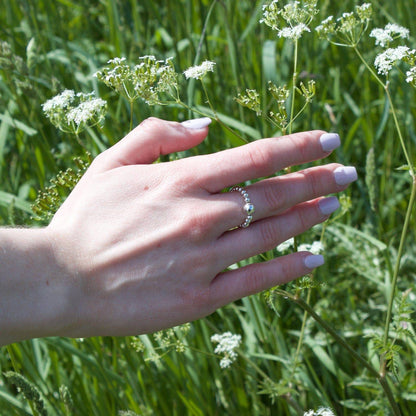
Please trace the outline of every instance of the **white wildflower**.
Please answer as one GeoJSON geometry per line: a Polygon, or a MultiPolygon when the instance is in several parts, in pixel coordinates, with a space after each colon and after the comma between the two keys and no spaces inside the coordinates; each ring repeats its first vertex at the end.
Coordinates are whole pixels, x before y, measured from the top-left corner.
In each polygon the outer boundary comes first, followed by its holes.
{"type": "Polygon", "coordinates": [[[336,24],[334,21],[334,17],[331,15],[322,21],[320,25],[318,25],[315,29],[319,36],[323,37],[326,35],[332,34],[335,32],[336,24]]]}
{"type": "Polygon", "coordinates": [[[106,110],[106,102],[99,98],[95,98],[93,93],[81,93],[75,94],[74,90],[66,90],[49,100],[42,105],[42,109],[53,125],[63,131],[77,134],[83,130],[86,126],[93,126],[97,124],[104,118],[106,110]]]}
{"type": "Polygon", "coordinates": [[[299,39],[304,32],[311,32],[308,26],[318,12],[316,5],[318,1],[311,0],[302,2],[298,1],[291,1],[279,9],[277,1],[273,1],[267,5],[263,5],[263,17],[260,21],[260,23],[264,23],[277,32],[279,37],[295,40],[299,39]],[[280,22],[283,21],[286,23],[286,27],[281,28],[280,22]]]}
{"type": "Polygon", "coordinates": [[[290,238],[290,239],[282,243],[278,246],[276,247],[277,251],[282,253],[286,251],[290,248],[293,247],[294,243],[294,238],[290,238]]]}
{"type": "Polygon", "coordinates": [[[410,70],[406,72],[406,82],[409,83],[416,83],[416,66],[411,68],[410,69],[410,70]]]}
{"type": "Polygon", "coordinates": [[[237,356],[235,349],[238,348],[241,343],[241,335],[235,335],[230,332],[226,332],[222,334],[216,334],[211,337],[211,342],[218,343],[214,351],[217,354],[223,354],[224,356],[220,362],[220,368],[227,368],[236,360],[237,356]]]}
{"type": "Polygon", "coordinates": [[[335,413],[334,415],[333,410],[327,407],[321,407],[317,410],[318,411],[310,410],[304,413],[304,416],[335,416],[335,413]]]}
{"type": "Polygon", "coordinates": [[[379,74],[388,75],[389,71],[393,68],[393,66],[396,62],[401,60],[409,54],[410,50],[407,46],[399,46],[396,48],[390,48],[385,51],[377,56],[374,62],[374,66],[375,66],[379,74]]]}
{"type": "Polygon", "coordinates": [[[165,60],[157,60],[155,56],[151,55],[147,55],[139,57],[140,62],[136,65],[132,67],[127,63],[125,58],[114,58],[108,61],[108,65],[98,71],[94,74],[97,78],[129,100],[131,103],[140,97],[148,104],[152,105],[160,103],[159,93],[168,93],[177,88],[177,77],[171,57],[165,60]]]}
{"type": "Polygon", "coordinates": [[[187,79],[192,78],[197,79],[201,79],[209,72],[213,72],[214,70],[215,62],[206,60],[200,65],[191,67],[184,71],[184,74],[187,79]]]}
{"type": "Polygon", "coordinates": [[[310,32],[310,30],[305,24],[301,23],[293,27],[286,27],[280,30],[278,30],[278,36],[281,37],[295,40],[300,38],[301,37],[303,32],[310,32]]]}
{"type": "Polygon", "coordinates": [[[388,44],[393,41],[393,37],[391,36],[390,32],[380,28],[375,28],[370,32],[369,36],[375,38],[375,41],[376,45],[380,45],[380,46],[384,47],[388,44]]]}
{"type": "Polygon", "coordinates": [[[367,22],[371,19],[372,13],[372,5],[369,3],[364,3],[364,4],[356,6],[356,12],[359,17],[361,22],[363,23],[367,22]]]}
{"type": "Polygon", "coordinates": [[[405,39],[408,39],[409,37],[409,29],[406,28],[402,26],[395,24],[390,23],[386,25],[385,30],[387,30],[391,32],[389,33],[394,33],[398,35],[398,37],[405,39]]]}
{"type": "Polygon", "coordinates": [[[319,241],[315,241],[311,244],[302,244],[298,246],[298,251],[308,251],[316,255],[322,253],[324,250],[324,248],[321,242],[319,241]]]}
{"type": "Polygon", "coordinates": [[[106,102],[100,98],[95,98],[93,99],[89,99],[86,101],[82,102],[76,107],[72,109],[68,112],[67,117],[68,123],[74,122],[78,127],[82,123],[86,123],[90,120],[95,119],[98,115],[99,119],[105,110],[106,106],[106,102]]]}
{"type": "Polygon", "coordinates": [[[405,39],[409,37],[409,30],[403,27],[396,24],[390,24],[390,23],[386,25],[384,29],[376,28],[372,30],[369,36],[375,38],[376,45],[380,45],[382,47],[386,46],[396,38],[403,38],[405,39]]]}
{"type": "Polygon", "coordinates": [[[45,102],[42,106],[43,111],[48,115],[48,113],[57,111],[58,110],[63,110],[70,106],[75,96],[75,91],[66,89],[60,94],[45,102]]]}

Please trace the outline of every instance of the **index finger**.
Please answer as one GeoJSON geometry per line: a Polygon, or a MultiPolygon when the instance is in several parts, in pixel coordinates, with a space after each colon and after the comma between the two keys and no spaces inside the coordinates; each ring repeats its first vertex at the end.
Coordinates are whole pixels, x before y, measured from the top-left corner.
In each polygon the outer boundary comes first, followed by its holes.
{"type": "Polygon", "coordinates": [[[191,162],[196,164],[195,168],[200,183],[204,188],[213,193],[218,192],[227,187],[253,179],[268,176],[288,167],[320,159],[329,155],[334,149],[340,145],[340,139],[338,134],[315,130],[316,131],[302,132],[276,138],[262,139],[246,145],[213,154],[195,157],[191,162]]]}

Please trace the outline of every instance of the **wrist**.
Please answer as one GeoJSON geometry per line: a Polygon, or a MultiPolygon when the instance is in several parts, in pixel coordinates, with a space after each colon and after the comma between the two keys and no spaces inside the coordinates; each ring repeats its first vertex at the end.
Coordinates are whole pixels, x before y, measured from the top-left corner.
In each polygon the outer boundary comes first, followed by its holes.
{"type": "Polygon", "coordinates": [[[76,298],[73,293],[70,276],[65,269],[60,266],[56,259],[54,243],[47,228],[42,229],[0,229],[0,236],[0,287],[2,293],[0,299],[0,345],[32,338],[65,334],[74,322],[73,303],[76,298]]]}

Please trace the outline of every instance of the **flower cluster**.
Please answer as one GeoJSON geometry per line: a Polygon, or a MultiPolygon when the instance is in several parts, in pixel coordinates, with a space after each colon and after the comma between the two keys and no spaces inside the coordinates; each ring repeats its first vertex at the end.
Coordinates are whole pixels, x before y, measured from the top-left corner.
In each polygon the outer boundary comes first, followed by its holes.
{"type": "Polygon", "coordinates": [[[385,27],[384,29],[378,28],[373,29],[370,33],[369,37],[374,37],[376,45],[380,45],[381,47],[385,47],[389,45],[389,43],[398,38],[407,39],[409,36],[409,31],[408,29],[398,25],[389,23],[385,27]]]}
{"type": "MultiPolygon", "coordinates": [[[[298,251],[308,251],[312,253],[313,254],[320,254],[324,251],[324,247],[320,241],[315,241],[311,244],[306,243],[298,245],[298,251]]],[[[294,238],[292,238],[282,243],[276,248],[278,252],[284,253],[285,252],[291,248],[294,247],[294,238]]]]}
{"type": "Polygon", "coordinates": [[[309,24],[310,24],[314,17],[319,11],[316,6],[317,2],[316,0],[306,0],[301,3],[300,1],[293,1],[287,4],[282,8],[278,8],[278,0],[273,0],[272,2],[263,6],[263,17],[260,21],[260,23],[264,23],[268,26],[277,31],[278,37],[286,38],[296,40],[300,38],[304,32],[310,32],[309,24]],[[283,20],[287,26],[282,28],[280,26],[281,20],[283,20]]]}
{"type": "MultiPolygon", "coordinates": [[[[379,74],[387,77],[393,68],[401,62],[407,63],[410,67],[406,73],[406,82],[416,87],[416,50],[402,45],[394,48],[388,48],[376,56],[374,63],[375,68],[379,74]]],[[[409,39],[409,30],[396,24],[387,24],[384,29],[377,28],[372,30],[370,36],[375,38],[376,45],[380,45],[382,47],[386,47],[394,40],[399,38],[404,39],[409,39]]]]}
{"type": "Polygon", "coordinates": [[[276,249],[278,252],[283,253],[290,249],[290,248],[294,246],[294,239],[293,237],[278,245],[276,249]]]}
{"type": "Polygon", "coordinates": [[[319,241],[315,241],[311,244],[302,244],[298,246],[298,251],[308,251],[315,255],[320,254],[324,251],[324,248],[321,242],[319,241]]]}
{"type": "Polygon", "coordinates": [[[107,108],[106,102],[100,98],[96,98],[93,92],[88,94],[82,93],[76,93],[72,90],[64,90],[63,92],[42,104],[42,108],[46,116],[50,119],[51,123],[62,131],[78,134],[87,127],[94,126],[104,119],[107,108]]]}
{"type": "Polygon", "coordinates": [[[154,56],[148,55],[139,58],[139,63],[132,67],[126,62],[126,58],[115,58],[108,61],[107,66],[94,74],[94,76],[111,88],[115,90],[131,102],[133,102],[140,97],[149,105],[161,104],[159,94],[176,90],[178,86],[177,75],[172,62],[171,58],[164,60],[157,60],[154,56]]]}
{"type": "Polygon", "coordinates": [[[240,93],[236,98],[236,102],[243,106],[244,107],[248,108],[253,111],[255,111],[257,116],[261,115],[260,96],[258,92],[256,90],[252,89],[246,89],[246,90],[245,94],[240,93]]]}
{"type": "Polygon", "coordinates": [[[333,16],[330,16],[322,21],[320,25],[316,27],[316,31],[321,38],[325,38],[330,41],[332,41],[332,37],[336,36],[336,41],[334,42],[345,46],[356,46],[367,27],[372,15],[372,7],[370,3],[364,3],[364,4],[356,6],[354,12],[345,12],[335,21],[333,16]]]}
{"type": "Polygon", "coordinates": [[[202,79],[203,79],[208,72],[214,72],[215,62],[206,60],[201,64],[197,66],[195,66],[191,67],[184,71],[184,76],[185,74],[186,79],[192,78],[201,80],[202,79]]]}
{"type": "Polygon", "coordinates": [[[380,54],[375,58],[374,64],[379,74],[388,75],[391,70],[396,63],[403,60],[411,54],[415,53],[414,49],[412,52],[407,46],[399,46],[395,48],[389,48],[380,54]]]}
{"type": "Polygon", "coordinates": [[[327,407],[320,407],[318,410],[314,411],[315,410],[310,410],[304,413],[304,416],[335,416],[335,413],[334,415],[333,410],[327,407]]]}
{"type": "Polygon", "coordinates": [[[238,348],[241,343],[241,335],[235,335],[230,332],[226,332],[222,334],[216,334],[211,337],[211,342],[218,343],[214,351],[217,354],[222,354],[224,355],[220,362],[220,368],[227,368],[236,360],[237,356],[235,349],[238,348]]]}
{"type": "MultiPolygon", "coordinates": [[[[178,353],[182,353],[186,350],[185,338],[191,330],[191,324],[187,323],[182,325],[167,329],[155,332],[152,336],[157,345],[151,350],[147,351],[148,356],[145,361],[157,361],[164,355],[172,351],[176,351],[178,353]],[[164,351],[160,354],[155,351],[161,350],[164,351]]],[[[140,336],[132,337],[130,345],[137,353],[144,353],[147,348],[140,336]]]]}

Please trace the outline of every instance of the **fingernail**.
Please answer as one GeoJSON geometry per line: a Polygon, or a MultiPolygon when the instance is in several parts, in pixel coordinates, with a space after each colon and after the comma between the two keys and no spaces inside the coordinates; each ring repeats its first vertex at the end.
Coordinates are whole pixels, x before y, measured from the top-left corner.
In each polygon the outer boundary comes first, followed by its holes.
{"type": "Polygon", "coordinates": [[[354,166],[342,166],[342,167],[338,167],[334,172],[335,180],[338,185],[345,185],[350,183],[356,180],[357,178],[357,172],[354,166]]]}
{"type": "Polygon", "coordinates": [[[340,206],[340,204],[337,197],[330,197],[319,200],[318,205],[320,210],[323,215],[328,215],[332,213],[337,210],[340,206]]]}
{"type": "Polygon", "coordinates": [[[199,118],[195,119],[187,120],[181,123],[185,128],[192,129],[202,129],[206,127],[210,124],[212,120],[208,117],[202,117],[204,118],[199,118]]]}
{"type": "Polygon", "coordinates": [[[307,268],[312,269],[313,269],[320,266],[324,264],[324,257],[321,255],[310,255],[304,258],[304,263],[307,268]]]}
{"type": "Polygon", "coordinates": [[[320,141],[322,148],[325,152],[328,152],[333,150],[340,146],[341,141],[339,135],[335,133],[325,133],[320,136],[320,141]]]}

